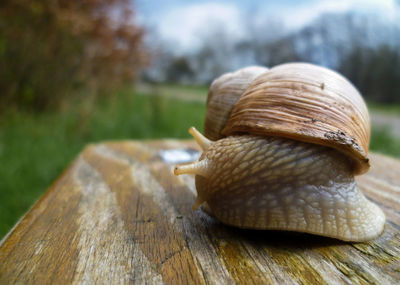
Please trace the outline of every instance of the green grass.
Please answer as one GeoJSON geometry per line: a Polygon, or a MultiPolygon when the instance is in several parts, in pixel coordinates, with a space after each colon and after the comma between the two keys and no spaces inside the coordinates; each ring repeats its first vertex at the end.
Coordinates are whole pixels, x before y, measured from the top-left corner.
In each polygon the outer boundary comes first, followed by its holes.
{"type": "Polygon", "coordinates": [[[367,103],[367,104],[370,111],[373,112],[382,113],[400,116],[400,104],[385,104],[370,102],[367,103]]]}
{"type": "Polygon", "coordinates": [[[190,85],[186,85],[170,83],[171,84],[163,84],[159,87],[163,90],[185,92],[191,95],[196,95],[201,96],[206,98],[208,91],[209,86],[190,85]]]}
{"type": "Polygon", "coordinates": [[[4,235],[28,209],[33,203],[59,175],[87,143],[105,140],[159,138],[189,138],[187,131],[192,124],[202,129],[205,111],[205,104],[185,102],[156,96],[145,96],[126,91],[117,93],[111,98],[102,100],[93,105],[77,102],[62,112],[58,113],[31,114],[11,111],[2,117],[0,128],[0,237],[4,235]]]}
{"type": "MultiPolygon", "coordinates": [[[[393,156],[400,158],[400,138],[392,136],[388,128],[379,128],[373,127],[372,130],[370,146],[370,150],[393,156]]],[[[400,104],[385,104],[369,102],[367,104],[370,112],[380,113],[381,114],[400,117],[400,104]]]]}
{"type": "MultiPolygon", "coordinates": [[[[158,138],[189,138],[187,131],[192,124],[202,130],[205,112],[205,104],[175,99],[167,96],[150,96],[127,90],[117,93],[106,99],[99,100],[94,103],[87,99],[80,101],[70,101],[68,106],[60,112],[38,114],[10,111],[0,117],[0,237],[4,235],[61,173],[87,143],[105,140],[158,138]]],[[[371,142],[371,149],[383,153],[400,157],[400,139],[393,139],[387,130],[374,130],[371,142]]],[[[164,85],[153,89],[162,94],[187,94],[193,96],[207,96],[207,87],[164,85]]]]}
{"type": "Polygon", "coordinates": [[[370,150],[388,155],[395,157],[400,158],[400,138],[396,138],[391,135],[388,129],[382,128],[384,129],[373,129],[371,136],[370,146],[370,150]]]}

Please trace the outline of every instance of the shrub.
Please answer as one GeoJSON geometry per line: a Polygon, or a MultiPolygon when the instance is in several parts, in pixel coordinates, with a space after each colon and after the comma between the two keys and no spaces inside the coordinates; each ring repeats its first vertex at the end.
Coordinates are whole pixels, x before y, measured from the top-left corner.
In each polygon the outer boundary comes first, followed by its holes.
{"type": "Polygon", "coordinates": [[[26,107],[36,110],[40,110],[58,105],[62,99],[75,93],[79,90],[89,90],[95,92],[119,85],[123,82],[134,78],[138,70],[146,61],[146,53],[142,46],[143,30],[132,22],[133,16],[131,0],[57,0],[4,0],[0,5],[0,91],[0,110],[13,105],[19,107],[26,107]]]}

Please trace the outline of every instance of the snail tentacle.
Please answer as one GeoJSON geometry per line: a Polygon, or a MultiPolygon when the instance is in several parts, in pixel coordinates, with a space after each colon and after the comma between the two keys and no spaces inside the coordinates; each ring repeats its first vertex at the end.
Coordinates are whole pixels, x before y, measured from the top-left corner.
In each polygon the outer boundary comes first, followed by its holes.
{"type": "Polygon", "coordinates": [[[174,170],[174,174],[176,175],[187,174],[192,174],[199,175],[204,177],[208,177],[209,175],[209,168],[210,170],[209,162],[206,158],[205,160],[197,161],[189,164],[183,165],[175,166],[174,170]]]}
{"type": "Polygon", "coordinates": [[[208,139],[202,134],[194,127],[191,127],[189,130],[189,132],[193,137],[196,141],[197,143],[202,149],[204,151],[208,149],[211,143],[212,142],[208,139]]]}

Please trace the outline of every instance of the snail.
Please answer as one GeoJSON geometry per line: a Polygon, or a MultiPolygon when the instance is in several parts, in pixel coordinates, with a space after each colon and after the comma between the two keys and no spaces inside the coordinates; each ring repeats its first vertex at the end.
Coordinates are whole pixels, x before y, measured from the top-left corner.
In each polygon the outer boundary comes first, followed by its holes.
{"type": "Polygon", "coordinates": [[[207,109],[204,129],[205,137],[193,127],[189,131],[204,151],[198,160],[190,164],[175,166],[174,174],[195,174],[197,196],[193,209],[197,209],[200,205],[224,224],[243,228],[294,231],[330,237],[346,241],[366,241],[376,238],[382,233],[386,217],[380,208],[365,197],[356,184],[354,176],[367,172],[369,168],[368,150],[370,134],[370,124],[368,110],[359,92],[347,79],[330,69],[306,63],[287,63],[269,69],[255,66],[241,69],[233,73],[224,74],[212,82],[207,99],[207,109]]]}

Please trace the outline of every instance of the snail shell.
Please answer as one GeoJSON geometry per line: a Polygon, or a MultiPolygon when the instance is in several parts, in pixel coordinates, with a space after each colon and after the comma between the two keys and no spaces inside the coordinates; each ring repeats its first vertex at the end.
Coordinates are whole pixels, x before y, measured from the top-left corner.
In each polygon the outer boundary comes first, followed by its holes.
{"type": "Polygon", "coordinates": [[[377,237],[383,230],[385,217],[381,209],[367,199],[357,187],[354,176],[365,172],[369,169],[368,150],[370,127],[368,111],[362,98],[356,89],[342,76],[328,69],[309,64],[293,63],[276,66],[269,70],[258,67],[251,67],[221,77],[212,83],[207,102],[207,117],[205,123],[205,134],[211,141],[191,127],[190,131],[204,151],[199,160],[193,164],[175,167],[175,174],[196,173],[196,187],[198,194],[194,209],[205,202],[212,214],[224,223],[242,228],[287,230],[305,232],[351,241],[363,241],[377,237]]]}
{"type": "Polygon", "coordinates": [[[212,82],[207,99],[207,108],[204,129],[206,137],[212,140],[217,140],[223,137],[221,131],[225,126],[234,105],[253,80],[260,75],[269,70],[267,68],[258,66],[252,66],[243,68],[233,73],[228,73],[221,76],[212,82]]]}
{"type": "MultiPolygon", "coordinates": [[[[208,119],[213,112],[218,101],[227,97],[225,93],[229,92],[228,82],[221,88],[218,80],[214,81],[210,89],[205,126],[205,136],[213,140],[239,133],[270,135],[289,138],[300,141],[332,147],[352,157],[354,161],[355,173],[362,174],[369,170],[369,161],[367,156],[370,137],[370,121],[367,108],[360,94],[349,81],[334,71],[316,65],[301,63],[290,63],[276,66],[267,72],[265,71],[255,78],[249,77],[250,82],[240,94],[235,102],[234,107],[229,100],[223,100],[229,113],[222,120],[213,115],[212,120],[208,119]],[[220,121],[223,121],[224,128],[220,128],[220,121]],[[220,133],[220,137],[216,137],[213,133],[220,133]]],[[[251,67],[252,74],[258,74],[260,68],[251,67]]],[[[241,71],[235,73],[240,75],[241,71]]]]}

